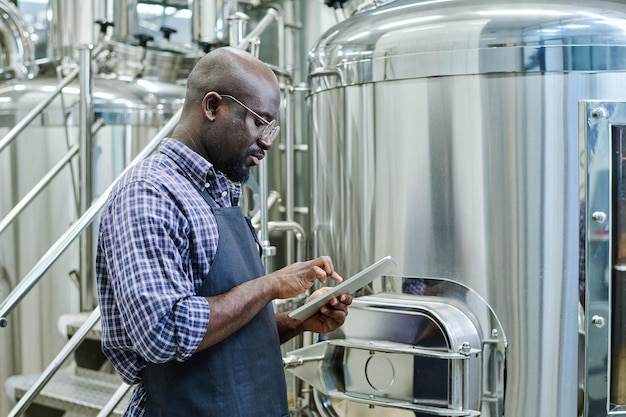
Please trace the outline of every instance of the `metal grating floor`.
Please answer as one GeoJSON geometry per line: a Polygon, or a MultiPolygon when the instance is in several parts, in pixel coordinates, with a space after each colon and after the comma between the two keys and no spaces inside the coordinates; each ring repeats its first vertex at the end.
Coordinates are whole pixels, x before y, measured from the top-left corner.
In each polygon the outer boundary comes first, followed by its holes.
{"type": "MultiPolygon", "coordinates": [[[[117,375],[70,366],[60,370],[55,375],[35,399],[34,403],[44,406],[79,414],[86,416],[96,416],[112,396],[121,383],[121,379],[117,375]]],[[[14,392],[16,398],[20,399],[40,375],[38,374],[11,376],[6,382],[6,388],[14,392]]],[[[111,416],[121,416],[133,389],[118,405],[111,416]]]]}

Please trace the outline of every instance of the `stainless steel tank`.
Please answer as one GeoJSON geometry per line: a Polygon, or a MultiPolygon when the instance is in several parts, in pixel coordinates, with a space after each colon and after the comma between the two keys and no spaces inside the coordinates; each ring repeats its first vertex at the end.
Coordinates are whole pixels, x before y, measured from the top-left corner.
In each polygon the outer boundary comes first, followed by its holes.
{"type": "MultiPolygon", "coordinates": [[[[593,247],[584,236],[591,218],[588,156],[597,152],[583,134],[589,120],[584,103],[591,100],[626,102],[626,5],[617,1],[433,1],[395,0],[375,9],[358,13],[328,30],[311,49],[309,58],[312,170],[311,216],[314,252],[332,255],[336,269],[347,276],[388,254],[400,263],[395,287],[399,290],[406,277],[444,278],[465,285],[481,296],[498,317],[507,340],[504,404],[505,417],[548,416],[552,417],[595,416],[623,412],[623,404],[610,393],[611,374],[605,353],[594,359],[593,340],[605,340],[610,327],[596,317],[592,327],[588,289],[597,276],[585,275],[593,247]],[[590,364],[605,370],[594,376],[590,364]]],[[[354,409],[349,405],[326,412],[348,417],[354,409]]],[[[367,408],[358,415],[374,416],[377,410],[367,408]]],[[[600,318],[610,322],[610,307],[600,318]]],[[[602,185],[609,189],[608,174],[602,185]]]]}

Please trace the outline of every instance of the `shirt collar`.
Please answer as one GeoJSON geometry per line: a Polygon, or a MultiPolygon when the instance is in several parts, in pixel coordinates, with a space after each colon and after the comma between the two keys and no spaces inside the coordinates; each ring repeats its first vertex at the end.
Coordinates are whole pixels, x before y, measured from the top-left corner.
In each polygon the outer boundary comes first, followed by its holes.
{"type": "Polygon", "coordinates": [[[226,190],[230,196],[232,205],[238,205],[241,194],[241,188],[240,184],[232,182],[223,174],[215,169],[212,163],[205,159],[178,140],[171,138],[165,138],[162,142],[159,151],[170,158],[181,168],[192,183],[199,191],[205,188],[209,188],[209,193],[213,196],[221,195],[226,190]]]}

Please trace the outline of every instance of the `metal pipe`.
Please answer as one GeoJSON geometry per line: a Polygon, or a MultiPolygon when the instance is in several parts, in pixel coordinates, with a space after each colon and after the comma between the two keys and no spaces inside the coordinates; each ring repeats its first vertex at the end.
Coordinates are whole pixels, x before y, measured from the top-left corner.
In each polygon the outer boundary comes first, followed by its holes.
{"type": "Polygon", "coordinates": [[[18,402],[14,408],[10,411],[7,417],[16,417],[22,414],[53,376],[63,364],[67,358],[71,355],[85,338],[90,331],[100,319],[100,308],[96,307],[85,322],[70,339],[67,343],[24,395],[18,402]]]}
{"type": "Polygon", "coordinates": [[[123,41],[131,40],[133,36],[138,33],[137,0],[112,0],[113,6],[113,22],[116,24],[113,28],[114,38],[123,41]]]}
{"type": "MultiPolygon", "coordinates": [[[[192,41],[200,45],[220,45],[228,43],[229,29],[229,25],[228,18],[238,10],[238,2],[235,0],[223,1],[225,0],[191,0],[192,18],[191,31],[192,29],[192,41]]],[[[237,45],[231,41],[229,45],[237,45]]]]}
{"type": "Polygon", "coordinates": [[[0,220],[0,233],[1,235],[4,231],[15,219],[32,201],[56,176],[70,161],[78,152],[78,145],[74,145],[64,156],[21,200],[11,209],[7,215],[0,220]]]}
{"type": "MultiPolygon", "coordinates": [[[[269,236],[267,224],[267,217],[268,209],[267,198],[268,169],[266,164],[261,164],[259,168],[260,209],[260,219],[261,217],[259,238],[262,249],[263,264],[267,272],[268,268],[268,258],[275,255],[275,248],[271,247],[269,240],[269,236]]],[[[268,8],[266,14],[255,27],[236,47],[245,50],[250,46],[251,41],[255,40],[272,22],[276,20],[279,14],[277,10],[273,8],[268,8]]]]}
{"type": "MultiPolygon", "coordinates": [[[[267,64],[277,76],[283,77],[287,79],[289,84],[292,85],[293,83],[293,77],[292,73],[281,67],[276,66],[271,64],[267,64]]],[[[309,90],[304,90],[307,91],[309,90]]]]}
{"type": "Polygon", "coordinates": [[[36,117],[40,116],[41,112],[46,108],[59,93],[76,78],[79,72],[79,68],[74,68],[69,73],[57,86],[51,94],[40,102],[19,122],[0,140],[0,152],[13,141],[36,117]]]}
{"type": "Polygon", "coordinates": [[[151,154],[158,146],[163,138],[170,134],[179,120],[182,109],[179,109],[176,113],[168,122],[124,170],[120,175],[73,225],[54,243],[6,298],[0,303],[0,327],[5,327],[7,323],[6,315],[11,311],[38,282],[43,275],[54,262],[80,234],[95,218],[100,210],[104,205],[115,184],[123,174],[136,164],[151,154]]]}
{"type": "Polygon", "coordinates": [[[268,197],[267,193],[268,183],[268,169],[267,164],[259,164],[259,181],[260,207],[259,211],[260,217],[260,224],[259,241],[261,245],[263,262],[266,272],[269,272],[268,258],[275,255],[275,248],[272,247],[269,240],[268,221],[268,197]]]}
{"type": "Polygon", "coordinates": [[[297,261],[302,261],[304,260],[306,240],[305,239],[305,232],[302,226],[296,222],[292,221],[271,221],[267,222],[267,226],[268,232],[275,231],[285,231],[294,232],[296,239],[298,243],[296,255],[297,261]]]}
{"type": "Polygon", "coordinates": [[[277,15],[275,18],[277,21],[277,34],[278,56],[278,65],[281,69],[286,67],[286,60],[285,56],[286,52],[285,22],[284,11],[280,5],[274,3],[271,7],[277,11],[277,15]]]}
{"type": "MultiPolygon", "coordinates": [[[[70,177],[76,211],[77,215],[81,214],[80,206],[79,189],[80,185],[79,182],[79,176],[75,174],[75,167],[71,163],[69,167],[70,173],[70,177]]],[[[64,128],[66,145],[69,149],[71,147],[70,130],[68,120],[70,112],[65,102],[65,98],[62,93],[59,98],[60,100],[62,112],[64,116],[65,122],[63,128],[64,128]]],[[[57,78],[60,82],[63,78],[63,74],[66,68],[66,65],[58,65],[56,69],[57,78]]]]}
{"type": "MultiPolygon", "coordinates": [[[[90,205],[93,197],[93,148],[91,130],[93,116],[92,101],[93,84],[90,67],[92,50],[91,46],[80,45],[79,50],[79,132],[80,153],[79,157],[80,177],[79,175],[80,205],[79,215],[85,212],[90,205]]],[[[93,283],[93,270],[94,248],[93,241],[94,225],[90,224],[80,236],[80,289],[80,311],[90,311],[97,303],[94,298],[93,283]]]]}
{"type": "Polygon", "coordinates": [[[249,47],[251,43],[259,37],[268,26],[279,18],[280,14],[278,10],[274,8],[268,8],[266,14],[253,29],[237,46],[238,47],[245,50],[249,47]]]}
{"type": "MultiPolygon", "coordinates": [[[[289,87],[285,98],[284,122],[285,128],[285,190],[285,217],[286,221],[290,222],[294,221],[295,191],[295,175],[294,160],[295,156],[294,149],[294,136],[292,126],[293,93],[289,87]]],[[[292,239],[288,236],[286,249],[287,255],[287,263],[289,264],[293,261],[291,257],[293,253],[292,239]]]]}
{"type": "MultiPolygon", "coordinates": [[[[78,153],[79,147],[78,145],[73,145],[69,150],[51,169],[9,212],[9,213],[0,220],[0,234],[2,234],[5,230],[17,217],[43,190],[70,161],[78,153]]],[[[92,127],[92,135],[105,125],[104,120],[99,118],[92,127]]]]}
{"type": "Polygon", "coordinates": [[[230,45],[239,45],[244,38],[247,28],[247,24],[249,20],[249,16],[241,12],[237,12],[232,15],[228,17],[229,27],[229,39],[230,45]]]}
{"type": "MultiPolygon", "coordinates": [[[[272,189],[269,193],[267,200],[267,206],[268,210],[272,208],[279,200],[280,202],[280,195],[277,191],[273,190],[272,189]]],[[[258,211],[257,212],[251,219],[252,224],[256,227],[260,224],[261,218],[261,213],[262,212],[258,211]]]]}
{"type": "Polygon", "coordinates": [[[74,47],[78,45],[89,44],[93,43],[97,39],[95,32],[93,2],[89,1],[73,0],[48,0],[48,21],[47,57],[55,61],[59,61],[69,58],[76,58],[74,47]]]}
{"type": "Polygon", "coordinates": [[[113,412],[115,408],[123,398],[129,390],[131,386],[123,382],[122,382],[111,398],[109,400],[97,415],[96,417],[107,417],[113,412]]]}
{"type": "MultiPolygon", "coordinates": [[[[291,86],[292,77],[290,75],[285,78],[288,84],[286,90],[282,123],[284,125],[285,155],[285,176],[286,180],[285,189],[285,220],[288,222],[294,222],[294,208],[295,204],[294,199],[294,177],[294,153],[293,149],[294,139],[292,124],[293,117],[292,113],[293,105],[293,92],[291,86]]],[[[286,47],[285,42],[285,32],[284,13],[278,9],[278,6],[273,6],[278,13],[276,19],[278,22],[278,67],[282,69],[286,67],[285,51],[286,47]]],[[[286,263],[289,264],[293,262],[293,243],[291,234],[291,230],[287,230],[286,251],[286,263]]]]}

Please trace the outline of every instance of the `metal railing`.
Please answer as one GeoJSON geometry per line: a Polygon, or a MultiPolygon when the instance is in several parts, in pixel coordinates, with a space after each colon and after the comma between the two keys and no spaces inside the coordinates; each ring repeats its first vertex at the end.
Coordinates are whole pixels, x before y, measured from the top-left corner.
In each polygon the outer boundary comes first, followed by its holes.
{"type": "MultiPolygon", "coordinates": [[[[36,284],[47,270],[69,246],[95,219],[97,215],[104,205],[116,182],[117,178],[79,219],[75,224],[68,229],[42,257],[15,289],[8,296],[0,306],[0,325],[7,326],[6,316],[36,284]]],[[[9,417],[18,416],[22,414],[60,367],[63,362],[72,354],[100,319],[100,309],[96,307],[87,320],[70,339],[62,350],[10,412],[9,417]]],[[[167,123],[136,157],[129,164],[120,175],[118,179],[129,169],[155,151],[163,138],[170,134],[180,117],[181,108],[167,123]]]]}
{"type": "MultiPolygon", "coordinates": [[[[37,283],[48,269],[69,246],[95,219],[98,213],[102,208],[116,181],[114,181],[103,193],[67,231],[60,237],[40,259],[0,305],[0,328],[7,325],[6,317],[13,309],[37,283]]],[[[161,140],[171,132],[178,121],[180,117],[181,110],[179,110],[146,146],[130,163],[124,170],[122,174],[156,150],[161,140]]]]}

